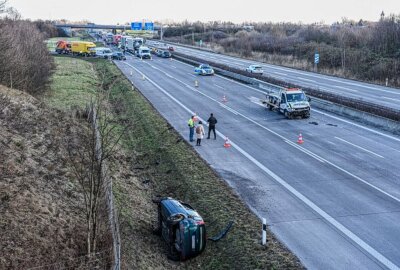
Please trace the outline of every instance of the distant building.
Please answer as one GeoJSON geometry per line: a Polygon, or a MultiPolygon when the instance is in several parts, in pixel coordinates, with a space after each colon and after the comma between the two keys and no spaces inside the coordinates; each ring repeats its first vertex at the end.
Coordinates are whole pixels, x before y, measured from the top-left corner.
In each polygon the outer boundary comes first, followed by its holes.
{"type": "Polygon", "coordinates": [[[242,28],[247,31],[253,31],[254,30],[254,26],[252,25],[244,25],[242,28]]]}

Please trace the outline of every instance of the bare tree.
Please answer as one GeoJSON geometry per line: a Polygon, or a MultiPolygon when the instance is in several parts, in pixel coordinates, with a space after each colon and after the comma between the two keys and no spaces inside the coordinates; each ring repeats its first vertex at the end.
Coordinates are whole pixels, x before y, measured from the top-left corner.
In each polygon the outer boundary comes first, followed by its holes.
{"type": "Polygon", "coordinates": [[[88,117],[91,123],[84,133],[78,134],[74,141],[69,141],[68,145],[69,159],[74,171],[74,174],[79,183],[84,199],[85,205],[87,255],[97,251],[97,246],[99,239],[101,228],[108,227],[108,217],[106,214],[106,196],[109,196],[107,189],[111,191],[111,186],[109,180],[109,170],[106,164],[116,153],[119,142],[126,130],[117,130],[117,126],[112,124],[111,117],[106,105],[107,94],[100,90],[95,101],[90,104],[88,112],[88,117]]]}
{"type": "Polygon", "coordinates": [[[5,11],[7,0],[1,0],[0,3],[0,14],[4,13],[5,11]]]}

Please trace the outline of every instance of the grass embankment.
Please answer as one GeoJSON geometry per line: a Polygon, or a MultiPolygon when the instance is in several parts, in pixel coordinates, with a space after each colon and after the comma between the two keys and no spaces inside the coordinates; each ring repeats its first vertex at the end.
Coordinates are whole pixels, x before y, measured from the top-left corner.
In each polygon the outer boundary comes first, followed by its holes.
{"type": "MultiPolygon", "coordinates": [[[[49,269],[70,268],[75,270],[78,266],[74,263],[81,263],[76,258],[85,254],[85,230],[84,199],[80,192],[79,185],[68,162],[68,150],[65,142],[74,139],[85,130],[85,125],[77,119],[58,109],[66,98],[56,94],[47,97],[47,101],[51,106],[24,92],[0,86],[0,201],[0,269],[27,269],[40,266],[49,265],[49,269]]],[[[52,86],[56,89],[66,91],[69,86],[63,81],[58,79],[55,74],[52,86]]],[[[78,84],[80,77],[70,76],[70,80],[78,84]]],[[[69,60],[65,58],[61,62],[56,74],[60,72],[61,65],[69,60]]],[[[97,82],[95,76],[91,82],[97,82]]]]}
{"type": "Polygon", "coordinates": [[[56,65],[56,70],[52,78],[52,82],[50,86],[50,89],[45,98],[46,103],[51,106],[66,111],[74,107],[82,109],[95,97],[99,85],[95,70],[94,69],[92,64],[79,58],[63,57],[54,57],[56,65]]]}
{"type": "Polygon", "coordinates": [[[116,66],[105,60],[88,58],[84,59],[55,57],[58,69],[55,75],[51,95],[47,100],[53,106],[66,109],[76,106],[81,107],[93,97],[95,91],[101,84],[109,95],[109,105],[113,113],[112,122],[123,135],[119,150],[109,164],[114,182],[114,193],[119,216],[122,245],[122,269],[297,269],[302,267],[298,260],[274,238],[270,238],[268,248],[260,246],[260,221],[233,192],[229,186],[217,176],[214,172],[181,137],[154,109],[138,91],[132,91],[130,82],[124,77],[116,66]],[[205,219],[209,237],[216,234],[232,219],[236,223],[226,237],[217,243],[208,242],[205,252],[196,258],[180,263],[173,262],[167,259],[165,245],[158,236],[152,234],[157,215],[156,206],[150,201],[155,195],[170,196],[187,202],[193,205],[205,219]],[[64,85],[70,85],[69,91],[65,91],[64,85]],[[92,80],[93,76],[97,78],[97,83],[92,80]]]}

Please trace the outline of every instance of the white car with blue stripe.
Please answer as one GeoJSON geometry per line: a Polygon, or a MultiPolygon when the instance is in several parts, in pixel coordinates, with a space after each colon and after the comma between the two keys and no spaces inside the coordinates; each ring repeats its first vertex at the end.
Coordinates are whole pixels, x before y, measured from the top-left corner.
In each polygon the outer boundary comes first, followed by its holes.
{"type": "Polygon", "coordinates": [[[199,65],[199,67],[196,67],[195,70],[194,70],[197,75],[214,75],[214,70],[207,64],[203,64],[199,65]]]}

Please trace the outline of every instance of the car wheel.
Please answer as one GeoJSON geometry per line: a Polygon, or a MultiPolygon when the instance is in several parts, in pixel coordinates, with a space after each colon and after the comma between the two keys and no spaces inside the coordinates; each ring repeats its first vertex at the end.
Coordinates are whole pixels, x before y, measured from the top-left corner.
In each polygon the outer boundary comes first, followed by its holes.
{"type": "Polygon", "coordinates": [[[178,260],[179,258],[182,262],[185,259],[183,255],[183,250],[181,250],[181,246],[182,242],[180,229],[179,226],[178,226],[175,231],[175,251],[176,249],[178,260]]]}

